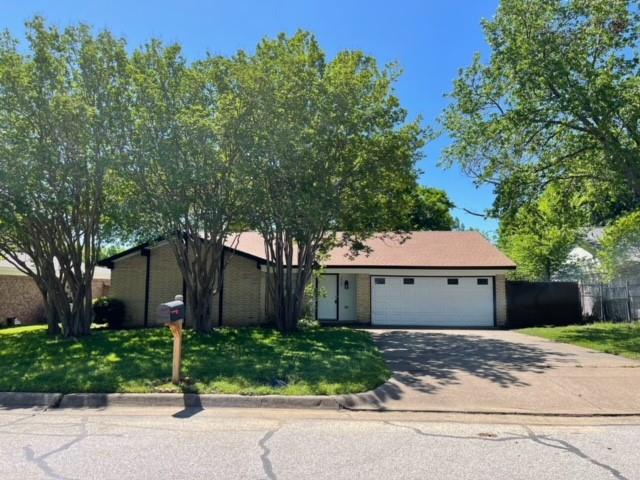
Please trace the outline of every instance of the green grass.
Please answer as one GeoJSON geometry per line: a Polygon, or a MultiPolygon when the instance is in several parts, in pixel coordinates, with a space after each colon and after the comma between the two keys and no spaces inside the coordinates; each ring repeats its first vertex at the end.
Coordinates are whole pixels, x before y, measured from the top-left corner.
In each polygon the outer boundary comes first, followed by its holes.
{"type": "Polygon", "coordinates": [[[618,323],[596,323],[594,324],[569,326],[563,327],[542,327],[521,329],[519,332],[544,338],[555,341],[567,343],[633,359],[640,359],[640,324],[618,323]]]}
{"type": "Polygon", "coordinates": [[[183,375],[191,380],[179,387],[170,384],[172,345],[172,337],[168,329],[110,331],[105,329],[94,330],[91,336],[79,341],[46,336],[44,326],[0,329],[0,363],[2,370],[0,377],[0,391],[47,392],[179,392],[298,395],[355,393],[375,388],[391,375],[368,333],[344,328],[321,328],[306,330],[287,336],[266,328],[224,328],[207,335],[199,335],[190,330],[185,332],[183,344],[183,375]],[[288,386],[276,387],[271,385],[274,379],[284,380],[288,386]]]}

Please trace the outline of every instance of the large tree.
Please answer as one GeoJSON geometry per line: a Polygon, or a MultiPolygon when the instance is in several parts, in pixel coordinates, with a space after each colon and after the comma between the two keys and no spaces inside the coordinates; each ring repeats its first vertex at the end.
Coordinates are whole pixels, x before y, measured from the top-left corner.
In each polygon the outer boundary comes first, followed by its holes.
{"type": "Polygon", "coordinates": [[[218,97],[224,86],[224,72],[220,71],[221,60],[214,58],[188,65],[178,45],[164,46],[159,41],[152,41],[145,48],[135,51],[132,57],[133,95],[131,106],[133,111],[132,144],[127,178],[123,181],[123,190],[127,192],[130,208],[123,208],[124,213],[133,212],[128,231],[147,238],[163,237],[171,244],[186,286],[186,302],[190,320],[198,332],[208,332],[212,327],[213,297],[218,290],[221,270],[224,266],[224,246],[231,238],[241,205],[235,167],[240,157],[233,144],[225,140],[225,133],[218,118],[218,97]]]}
{"type": "Polygon", "coordinates": [[[453,141],[442,158],[445,164],[457,163],[480,182],[495,183],[497,192],[494,214],[498,216],[513,216],[521,206],[535,202],[549,184],[561,182],[566,191],[579,194],[584,199],[581,208],[594,207],[594,222],[640,206],[640,103],[639,6],[636,0],[502,0],[495,17],[483,23],[486,39],[491,50],[490,57],[484,61],[477,55],[470,67],[462,70],[454,84],[451,106],[442,115],[442,123],[453,141]]]}
{"type": "MultiPolygon", "coordinates": [[[[455,206],[445,191],[431,187],[417,186],[416,190],[412,193],[408,201],[410,203],[408,219],[408,230],[451,230],[460,226],[458,221],[451,214],[451,209],[455,206]]],[[[402,228],[402,222],[398,225],[402,228]]]]}
{"type": "Polygon", "coordinates": [[[556,273],[560,273],[567,261],[569,253],[579,240],[579,227],[583,221],[576,213],[576,208],[571,199],[565,192],[550,186],[535,203],[521,207],[513,217],[506,218],[500,223],[498,245],[518,264],[518,269],[511,275],[515,278],[533,281],[550,281],[556,273]]]}
{"type": "Polygon", "coordinates": [[[405,214],[406,205],[402,201],[415,185],[415,164],[425,135],[418,122],[405,123],[406,114],[392,90],[397,74],[394,69],[380,69],[373,58],[356,51],[342,51],[329,62],[315,38],[308,33],[299,32],[290,38],[284,35],[261,41],[253,55],[241,52],[229,61],[232,88],[223,101],[230,132],[234,132],[246,169],[247,198],[251,207],[251,223],[264,237],[267,258],[273,267],[268,276],[270,297],[277,327],[286,332],[295,330],[303,308],[305,289],[320,256],[336,244],[350,242],[355,247],[362,245],[358,242],[396,215],[405,214]]]}
{"type": "Polygon", "coordinates": [[[40,17],[27,23],[27,47],[20,48],[17,41],[7,32],[0,38],[0,254],[35,281],[44,298],[50,332],[56,332],[60,321],[64,336],[88,335],[92,317],[91,283],[102,240],[102,222],[109,209],[109,197],[106,190],[107,181],[117,170],[126,147],[127,56],[124,43],[105,31],[94,36],[87,26],[70,27],[62,31],[47,26],[40,17]]]}

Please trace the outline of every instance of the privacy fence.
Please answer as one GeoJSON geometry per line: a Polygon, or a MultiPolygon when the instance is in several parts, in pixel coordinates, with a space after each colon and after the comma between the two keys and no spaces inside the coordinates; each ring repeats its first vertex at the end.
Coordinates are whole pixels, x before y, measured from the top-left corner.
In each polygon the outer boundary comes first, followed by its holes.
{"type": "Polygon", "coordinates": [[[619,279],[610,283],[603,283],[593,282],[580,284],[580,292],[583,317],[589,321],[600,321],[621,322],[636,321],[640,320],[640,275],[619,279]]]}
{"type": "Polygon", "coordinates": [[[580,288],[577,282],[542,282],[508,281],[506,286],[508,311],[508,328],[521,328],[548,325],[560,326],[574,324],[583,322],[580,288]]]}

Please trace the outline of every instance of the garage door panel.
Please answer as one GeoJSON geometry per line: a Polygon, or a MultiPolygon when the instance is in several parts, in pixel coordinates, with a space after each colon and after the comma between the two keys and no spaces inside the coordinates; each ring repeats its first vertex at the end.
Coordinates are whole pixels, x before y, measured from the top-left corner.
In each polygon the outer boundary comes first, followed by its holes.
{"type": "Polygon", "coordinates": [[[493,279],[486,277],[448,277],[458,279],[458,285],[448,285],[447,278],[437,277],[372,277],[375,278],[384,278],[385,284],[378,284],[372,279],[372,323],[380,325],[460,326],[493,326],[494,309],[493,300],[493,279]],[[486,285],[478,284],[478,278],[489,278],[486,285]],[[411,285],[403,282],[403,278],[413,278],[415,282],[411,285]]]}

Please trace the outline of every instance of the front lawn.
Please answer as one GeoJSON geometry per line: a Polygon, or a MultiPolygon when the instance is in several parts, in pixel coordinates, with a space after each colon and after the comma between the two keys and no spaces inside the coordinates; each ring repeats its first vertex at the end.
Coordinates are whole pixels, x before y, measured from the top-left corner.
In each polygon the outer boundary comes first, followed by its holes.
{"type": "Polygon", "coordinates": [[[322,328],[305,330],[287,337],[267,328],[224,328],[209,335],[199,335],[187,330],[184,335],[183,375],[191,380],[179,388],[170,384],[171,368],[172,337],[167,328],[114,331],[103,329],[94,330],[91,336],[80,341],[47,337],[43,326],[0,329],[0,391],[49,392],[137,392],[175,392],[190,391],[202,393],[267,394],[301,395],[354,393],[369,390],[381,384],[391,375],[368,333],[344,328],[322,328]],[[278,380],[286,382],[284,387],[278,380]]]}
{"type": "Polygon", "coordinates": [[[544,338],[555,341],[567,343],[633,359],[640,359],[640,323],[596,323],[594,324],[569,326],[563,327],[547,327],[529,328],[518,330],[519,332],[544,338]]]}

